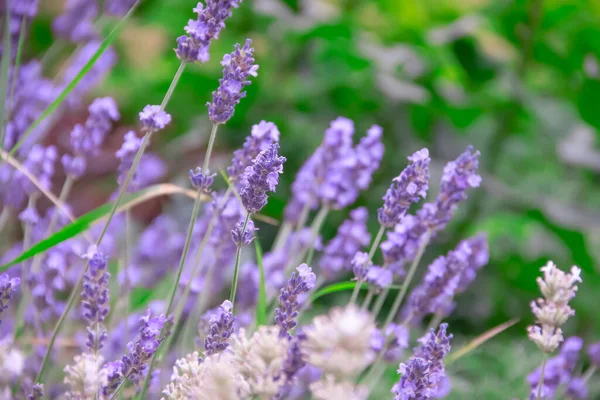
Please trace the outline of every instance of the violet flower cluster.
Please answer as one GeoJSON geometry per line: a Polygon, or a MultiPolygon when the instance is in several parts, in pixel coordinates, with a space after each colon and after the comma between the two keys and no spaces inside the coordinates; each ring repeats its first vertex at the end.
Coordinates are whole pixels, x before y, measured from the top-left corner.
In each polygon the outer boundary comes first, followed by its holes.
{"type": "Polygon", "coordinates": [[[234,115],[235,107],[246,94],[242,89],[251,83],[249,76],[257,77],[258,65],[254,64],[254,50],[251,46],[252,41],[248,38],[243,47],[236,43],[235,50],[230,54],[226,54],[221,62],[223,69],[223,77],[219,81],[219,86],[217,90],[212,93],[213,101],[207,103],[209,119],[215,124],[224,124],[234,115]]]}
{"type": "Polygon", "coordinates": [[[84,125],[77,124],[73,129],[70,136],[70,142],[74,155],[64,154],[61,159],[65,172],[72,177],[77,178],[81,177],[85,171],[88,157],[97,155],[107,135],[112,130],[112,123],[118,121],[120,117],[115,101],[109,97],[95,99],[88,108],[89,115],[84,125]]]}
{"type": "Polygon", "coordinates": [[[54,21],[52,25],[53,30],[57,37],[69,41],[77,43],[86,42],[99,37],[98,30],[94,27],[94,21],[98,15],[98,3],[84,0],[72,0],[66,2],[64,13],[58,16],[54,21]]]}
{"type": "Polygon", "coordinates": [[[414,354],[407,363],[401,363],[398,372],[402,375],[399,382],[393,388],[394,400],[425,400],[438,397],[441,384],[446,375],[443,359],[450,350],[450,341],[454,335],[446,333],[447,328],[447,324],[442,324],[436,333],[432,328],[429,333],[419,340],[421,346],[416,349],[414,354]]]}
{"type": "Polygon", "coordinates": [[[240,192],[240,196],[243,204],[248,213],[252,214],[261,210],[267,203],[267,192],[274,192],[279,181],[279,174],[283,173],[283,168],[286,158],[278,155],[279,143],[273,143],[268,149],[261,152],[254,160],[251,166],[247,167],[242,178],[243,182],[240,192]]]}
{"type": "Polygon", "coordinates": [[[206,6],[199,2],[193,10],[197,15],[197,20],[190,19],[184,29],[188,36],[185,35],[178,37],[175,52],[180,60],[187,63],[196,61],[205,62],[209,60],[209,47],[212,39],[218,39],[219,33],[225,26],[225,20],[232,15],[232,8],[237,8],[242,0],[206,0],[206,6]]]}
{"type": "Polygon", "coordinates": [[[7,273],[0,274],[0,315],[7,308],[10,301],[17,289],[20,284],[20,278],[10,278],[7,273]]]}
{"type": "Polygon", "coordinates": [[[234,333],[233,325],[235,321],[232,311],[233,305],[228,299],[222,303],[217,312],[211,315],[209,332],[204,341],[205,353],[208,356],[221,352],[227,348],[230,336],[234,333]]]}
{"type": "Polygon", "coordinates": [[[97,246],[91,246],[84,257],[88,260],[89,266],[84,278],[82,286],[81,298],[84,318],[88,321],[88,335],[86,345],[91,351],[97,351],[102,349],[107,337],[107,333],[104,321],[110,309],[109,298],[109,283],[110,275],[107,269],[107,265],[108,257],[98,251],[97,246]]]}
{"type": "Polygon", "coordinates": [[[246,246],[251,243],[254,238],[254,231],[259,230],[255,226],[253,221],[249,219],[245,225],[242,221],[237,223],[235,227],[231,232],[233,242],[235,243],[237,247],[242,247],[246,246]]]}
{"type": "MultiPolygon", "coordinates": [[[[22,0],[18,1],[11,1],[10,4],[5,3],[0,4],[0,14],[4,15],[8,11],[9,23],[9,31],[11,43],[11,52],[10,56],[12,60],[15,58],[17,51],[16,51],[22,27],[22,23],[29,25],[31,21],[36,15],[38,11],[39,0],[22,0]],[[7,4],[11,7],[7,11],[6,7],[7,4]]],[[[0,46],[0,55],[4,56],[4,48],[0,46]]]]}
{"type": "Polygon", "coordinates": [[[340,209],[350,205],[356,200],[360,191],[365,189],[369,186],[373,172],[378,168],[383,155],[384,149],[381,140],[382,132],[381,128],[374,126],[370,129],[365,137],[354,147],[352,139],[354,132],[354,123],[348,119],[340,117],[331,122],[330,127],[326,130],[322,143],[300,169],[292,186],[292,196],[285,210],[285,220],[293,224],[297,223],[305,209],[311,210],[316,208],[320,205],[336,209],[340,209]]]}
{"type": "Polygon", "coordinates": [[[297,324],[296,319],[299,313],[299,309],[300,301],[299,296],[310,291],[315,286],[316,280],[316,276],[312,271],[312,269],[305,264],[302,264],[296,268],[297,272],[293,272],[291,277],[286,286],[282,288],[279,297],[279,306],[275,311],[275,322],[280,328],[280,337],[291,337],[289,332],[295,328],[297,324]]]}

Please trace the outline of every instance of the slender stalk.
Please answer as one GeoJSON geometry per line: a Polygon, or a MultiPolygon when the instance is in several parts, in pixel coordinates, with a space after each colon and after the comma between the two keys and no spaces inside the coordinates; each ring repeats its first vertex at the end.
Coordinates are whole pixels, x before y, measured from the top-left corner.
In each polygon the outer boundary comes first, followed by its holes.
{"type": "Polygon", "coordinates": [[[435,313],[429,324],[427,328],[427,331],[430,331],[432,329],[437,329],[437,328],[443,319],[444,317],[444,315],[439,313],[435,313]]]}
{"type": "Polygon", "coordinates": [[[182,62],[178,68],[164,97],[161,103],[160,108],[164,111],[169,102],[177,84],[178,83],[185,68],[186,64],[185,62],[182,62]]]}
{"type": "Polygon", "coordinates": [[[589,367],[582,376],[582,379],[585,383],[586,382],[593,376],[597,369],[597,367],[593,365],[589,367]]]}
{"type": "Polygon", "coordinates": [[[375,292],[369,291],[361,307],[363,310],[367,310],[370,305],[371,302],[375,292]]]}
{"type": "MultiPolygon", "coordinates": [[[[350,304],[355,304],[358,296],[358,294],[362,285],[363,281],[357,281],[355,286],[354,287],[349,303],[350,304]]],[[[369,290],[369,294],[371,294],[371,290],[369,290]]]]}
{"type": "Polygon", "coordinates": [[[130,305],[129,296],[130,289],[129,272],[129,265],[132,259],[133,251],[133,244],[134,242],[132,226],[133,222],[132,220],[131,209],[126,209],[125,227],[126,231],[125,250],[123,263],[124,283],[120,294],[121,298],[124,303],[124,312],[125,334],[124,340],[127,344],[127,337],[129,333],[129,309],[130,305]]]}
{"type": "Polygon", "coordinates": [[[548,357],[546,352],[545,354],[544,352],[541,366],[540,377],[537,388],[537,393],[536,398],[537,400],[541,400],[542,398],[542,390],[544,379],[545,369],[548,357]]]}
{"type": "Polygon", "coordinates": [[[208,171],[208,168],[210,159],[216,136],[219,124],[214,124],[213,125],[210,136],[207,149],[204,160],[203,166],[203,170],[204,172],[208,171]]]}
{"type": "MultiPolygon", "coordinates": [[[[371,261],[375,253],[384,234],[386,229],[384,226],[380,226],[377,234],[368,253],[369,261],[371,261]]],[[[360,288],[360,285],[358,285],[354,288],[351,300],[351,304],[354,304],[360,288]]],[[[367,296],[369,303],[374,295],[374,289],[370,287],[367,296]]],[[[363,309],[365,306],[363,303],[363,309]]],[[[366,299],[365,302],[366,305],[366,299]]]]}
{"type": "Polygon", "coordinates": [[[418,265],[421,259],[428,244],[431,235],[431,231],[427,231],[424,236],[421,244],[419,248],[416,256],[412,263],[405,280],[400,291],[395,300],[392,307],[389,312],[384,324],[383,329],[384,331],[394,318],[399,309],[403,299],[407,292],[418,265]]]}
{"type": "Polygon", "coordinates": [[[276,236],[273,247],[273,250],[279,250],[285,243],[291,232],[292,232],[293,226],[290,222],[286,221],[284,221],[284,222],[280,227],[276,236]]]}
{"type": "Polygon", "coordinates": [[[319,211],[316,216],[311,228],[312,228],[312,243],[308,251],[308,254],[306,258],[306,264],[310,265],[314,254],[314,243],[318,234],[327,215],[330,209],[326,206],[323,206],[319,211]]]}
{"type": "Polygon", "coordinates": [[[127,379],[125,376],[122,381],[111,396],[110,399],[111,400],[115,399],[118,395],[121,390],[124,386],[127,380],[127,379]]]}
{"type": "MultiPolygon", "coordinates": [[[[74,304],[86,273],[90,263],[87,262],[75,286],[70,294],[69,298],[65,307],[55,326],[40,368],[40,370],[36,378],[36,382],[41,383],[54,344],[57,336],[65,320],[68,313],[74,304]]],[[[144,137],[138,151],[123,183],[118,193],[117,198],[106,221],[102,231],[97,241],[98,246],[101,242],[116,212],[141,160],[147,145],[153,132],[149,130],[144,137]]],[[[165,108],[178,82],[182,72],[178,69],[164,98],[161,104],[161,109],[165,108]]]]}
{"type": "MultiPolygon", "coordinates": [[[[236,259],[234,271],[233,281],[232,285],[229,299],[232,304],[232,310],[235,303],[235,298],[237,289],[237,285],[239,276],[239,271],[241,255],[241,251],[242,247],[238,245],[236,253],[236,259]]],[[[244,233],[248,222],[250,218],[250,214],[247,214],[244,223],[242,231],[244,233]]]]}
{"type": "Polygon", "coordinates": [[[373,308],[372,313],[375,319],[376,319],[379,314],[388,295],[390,290],[389,288],[385,288],[379,295],[375,304],[373,308]]]}
{"type": "Polygon", "coordinates": [[[6,205],[5,205],[1,214],[0,215],[0,233],[2,232],[7,224],[11,217],[11,212],[10,208],[6,205]]]}

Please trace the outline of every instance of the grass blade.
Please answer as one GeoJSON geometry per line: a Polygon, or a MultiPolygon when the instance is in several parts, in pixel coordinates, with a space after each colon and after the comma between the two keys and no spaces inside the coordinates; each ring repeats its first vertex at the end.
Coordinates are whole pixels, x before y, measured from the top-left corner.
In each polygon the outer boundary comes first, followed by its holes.
{"type": "Polygon", "coordinates": [[[268,305],[267,302],[266,287],[265,274],[263,265],[262,254],[262,247],[257,237],[254,240],[256,252],[257,264],[260,272],[259,289],[257,305],[256,310],[256,325],[259,326],[267,324],[267,309],[268,305]]]}
{"type": "MultiPolygon", "coordinates": [[[[47,238],[35,244],[11,261],[4,265],[0,266],[0,272],[29,259],[81,233],[85,232],[96,223],[99,222],[110,213],[115,203],[111,202],[103,205],[85,214],[47,238]]],[[[133,194],[128,195],[123,203],[117,210],[119,212],[126,210],[152,198],[164,195],[179,193],[195,199],[195,192],[170,184],[158,184],[133,194]]]]}
{"type": "Polygon", "coordinates": [[[475,338],[467,344],[461,348],[449,354],[445,362],[447,364],[449,364],[464,356],[492,338],[514,325],[520,320],[515,318],[493,328],[487,331],[475,338]]]}
{"type": "Polygon", "coordinates": [[[131,8],[127,14],[122,18],[102,42],[94,54],[70,83],[65,88],[59,95],[42,113],[28,128],[27,130],[11,150],[9,154],[13,155],[19,149],[27,138],[41,123],[45,119],[51,115],[63,102],[70,93],[91,69],[95,63],[115,39],[117,35],[131,15],[132,15],[140,1],[138,0],[131,8]]]}
{"type": "MultiPolygon", "coordinates": [[[[349,291],[353,291],[357,283],[358,282],[350,281],[345,282],[340,282],[332,284],[320,290],[313,295],[310,300],[311,303],[323,296],[329,294],[338,292],[349,291]]],[[[391,285],[388,287],[392,290],[397,290],[401,288],[401,285],[391,285]]],[[[359,290],[366,290],[369,288],[367,284],[363,283],[359,290]]]]}
{"type": "MultiPolygon", "coordinates": [[[[6,100],[8,85],[8,74],[10,65],[11,53],[10,21],[10,13],[6,11],[4,25],[5,28],[3,44],[3,55],[0,64],[0,110],[1,134],[2,142],[0,142],[0,148],[4,147],[4,141],[3,143],[5,128],[6,130],[7,121],[5,121],[6,104],[6,100]]],[[[6,0],[6,10],[10,10],[10,1],[6,0]]]]}

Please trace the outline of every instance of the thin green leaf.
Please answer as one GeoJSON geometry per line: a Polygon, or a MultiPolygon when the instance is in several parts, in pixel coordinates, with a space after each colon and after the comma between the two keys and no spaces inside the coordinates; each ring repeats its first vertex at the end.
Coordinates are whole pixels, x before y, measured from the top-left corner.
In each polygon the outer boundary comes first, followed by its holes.
{"type": "Polygon", "coordinates": [[[257,326],[265,325],[267,322],[267,310],[268,306],[267,302],[266,287],[265,275],[262,256],[263,252],[258,238],[255,238],[254,240],[256,252],[257,262],[260,274],[259,289],[257,305],[256,310],[256,322],[257,326]]]}
{"type": "Polygon", "coordinates": [[[139,4],[140,0],[138,0],[131,8],[127,14],[121,19],[103,41],[90,59],[81,70],[59,95],[42,113],[28,128],[26,132],[22,136],[15,146],[11,149],[10,154],[13,155],[21,146],[30,134],[39,126],[41,122],[52,114],[63,102],[70,93],[90,70],[114,40],[121,29],[139,4]]]}
{"type": "MultiPolygon", "coordinates": [[[[5,120],[6,104],[6,100],[8,84],[8,74],[10,65],[11,53],[10,21],[10,13],[6,11],[4,25],[5,28],[3,46],[3,56],[0,65],[0,120],[1,124],[0,128],[2,132],[0,136],[3,142],[5,129],[7,122],[5,120]]],[[[6,0],[6,9],[10,11],[10,1],[6,0]]]]}
{"type": "MultiPolygon", "coordinates": [[[[323,296],[329,294],[339,292],[347,291],[351,291],[356,287],[357,282],[351,281],[346,282],[340,282],[332,284],[320,290],[313,295],[310,300],[311,303],[323,296]]],[[[399,290],[401,287],[401,285],[390,285],[390,290],[399,290]]],[[[366,290],[370,287],[364,282],[359,290],[366,290]]]]}

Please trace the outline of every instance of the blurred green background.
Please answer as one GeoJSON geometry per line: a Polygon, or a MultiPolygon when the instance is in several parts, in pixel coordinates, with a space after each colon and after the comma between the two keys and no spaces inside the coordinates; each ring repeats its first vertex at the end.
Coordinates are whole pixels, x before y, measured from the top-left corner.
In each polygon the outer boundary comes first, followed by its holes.
{"type": "MultiPolygon", "coordinates": [[[[339,115],[354,119],[359,137],[373,123],[383,126],[386,154],[370,190],[357,201],[371,210],[371,232],[377,231],[375,211],[389,182],[406,165],[406,157],[420,147],[429,147],[434,161],[430,197],[435,196],[443,164],[472,144],[481,151],[482,188],[470,194],[451,224],[429,249],[426,262],[454,247],[460,239],[479,231],[488,232],[492,259],[470,290],[458,299],[458,309],[448,322],[460,343],[514,317],[521,318],[519,323],[452,367],[456,398],[498,398],[523,397],[527,391],[523,378],[540,359],[534,345],[526,341],[525,326],[533,322],[528,303],[539,295],[535,280],[541,266],[550,258],[563,270],[575,264],[583,268],[583,283],[573,303],[578,315],[565,326],[566,335],[577,334],[589,341],[600,339],[599,299],[600,275],[600,1],[538,0],[431,0],[422,2],[390,0],[245,0],[229,21],[219,40],[211,45],[211,62],[186,68],[169,106],[174,123],[153,142],[153,149],[168,161],[171,180],[183,182],[185,171],[199,163],[209,129],[205,106],[221,75],[220,58],[248,37],[253,40],[260,69],[233,117],[218,134],[216,163],[225,167],[233,150],[241,145],[251,126],[263,119],[275,122],[281,131],[282,152],[288,159],[280,187],[264,213],[280,220],[295,172],[318,145],[329,122],[339,115]]],[[[137,114],[146,104],[160,102],[179,63],[172,50],[196,3],[192,0],[145,0],[116,41],[119,62],[94,95],[114,95],[123,113],[122,127],[135,127],[137,114]]],[[[52,44],[51,20],[61,9],[62,1],[42,1],[40,15],[34,22],[26,57],[41,55],[52,44]]],[[[330,239],[349,210],[331,213],[322,235],[330,239]]],[[[260,230],[266,244],[275,232],[266,227],[260,230]]],[[[61,67],[58,62],[46,72],[51,76],[61,67]]],[[[73,48],[64,48],[61,56],[67,57],[73,48]]],[[[107,30],[116,22],[108,20],[107,30]]]]}

